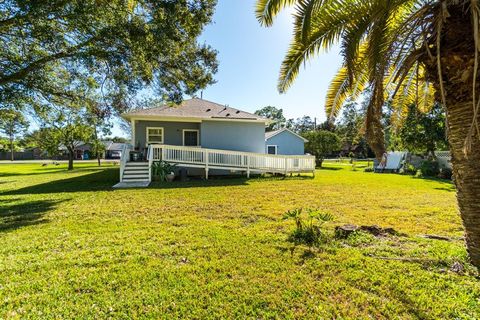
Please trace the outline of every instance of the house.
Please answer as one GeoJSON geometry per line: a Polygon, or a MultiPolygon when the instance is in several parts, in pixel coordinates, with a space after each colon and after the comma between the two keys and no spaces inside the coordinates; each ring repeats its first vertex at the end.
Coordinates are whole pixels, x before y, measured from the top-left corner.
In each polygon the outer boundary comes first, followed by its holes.
{"type": "Polygon", "coordinates": [[[121,115],[125,119],[130,121],[132,130],[132,143],[136,150],[143,151],[151,144],[163,144],[181,146],[189,146],[206,148],[249,152],[264,153],[265,146],[264,142],[265,126],[271,121],[263,117],[227,106],[200,99],[194,98],[183,102],[177,106],[171,106],[165,105],[148,109],[138,110],[121,115]]]}
{"type": "MultiPolygon", "coordinates": [[[[86,160],[90,159],[90,150],[91,148],[89,144],[82,141],[76,141],[74,144],[74,160],[86,160]]],[[[66,146],[62,144],[62,145],[59,146],[59,155],[57,158],[60,160],[64,160],[68,159],[68,150],[66,146]]]]}
{"type": "Polygon", "coordinates": [[[265,137],[265,153],[269,154],[288,155],[301,155],[305,154],[304,147],[305,143],[309,141],[298,134],[286,128],[282,128],[271,132],[266,132],[265,137]]]}
{"type": "MultiPolygon", "coordinates": [[[[125,143],[116,143],[112,141],[102,141],[105,147],[105,152],[101,156],[101,158],[106,159],[120,159],[122,150],[125,143]]],[[[74,160],[87,160],[92,159],[92,148],[90,144],[82,141],[76,141],[75,143],[74,156],[74,160]]],[[[68,152],[67,148],[62,144],[59,148],[60,155],[59,159],[68,159],[68,152]]]]}
{"type": "Polygon", "coordinates": [[[296,157],[266,154],[265,128],[269,124],[270,120],[260,116],[224,105],[201,99],[195,98],[183,101],[180,105],[164,105],[147,109],[136,110],[122,115],[124,119],[130,122],[132,135],[131,140],[131,145],[126,145],[122,151],[122,158],[120,162],[120,182],[135,182],[148,184],[152,179],[152,166],[155,161],[163,160],[177,165],[176,171],[185,170],[187,175],[204,175],[208,179],[209,174],[244,173],[249,177],[251,172],[256,173],[263,173],[268,172],[286,174],[294,172],[313,172],[315,168],[315,161],[314,157],[303,155],[303,149],[300,154],[299,148],[289,154],[298,153],[296,157]]]}
{"type": "Polygon", "coordinates": [[[111,141],[104,141],[105,147],[105,159],[119,159],[121,158],[122,150],[124,146],[124,143],[119,143],[111,141]]]}

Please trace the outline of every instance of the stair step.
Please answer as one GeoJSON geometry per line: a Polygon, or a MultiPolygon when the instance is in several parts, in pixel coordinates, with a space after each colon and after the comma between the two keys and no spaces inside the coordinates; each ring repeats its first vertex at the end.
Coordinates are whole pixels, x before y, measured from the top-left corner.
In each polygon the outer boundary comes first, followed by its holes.
{"type": "Polygon", "coordinates": [[[149,180],[147,179],[125,179],[125,178],[121,181],[124,182],[149,182],[149,180]]]}
{"type": "Polygon", "coordinates": [[[148,174],[149,170],[148,168],[142,169],[144,168],[125,168],[124,172],[139,172],[143,173],[147,172],[148,174]]]}
{"type": "Polygon", "coordinates": [[[126,166],[147,166],[148,168],[149,163],[147,162],[128,162],[127,161],[126,166]]]}
{"type": "Polygon", "coordinates": [[[148,173],[142,173],[138,174],[134,173],[124,173],[123,177],[132,177],[136,178],[139,177],[143,178],[147,178],[149,177],[148,173]]]}
{"type": "Polygon", "coordinates": [[[124,172],[123,176],[149,176],[149,172],[124,172]]]}

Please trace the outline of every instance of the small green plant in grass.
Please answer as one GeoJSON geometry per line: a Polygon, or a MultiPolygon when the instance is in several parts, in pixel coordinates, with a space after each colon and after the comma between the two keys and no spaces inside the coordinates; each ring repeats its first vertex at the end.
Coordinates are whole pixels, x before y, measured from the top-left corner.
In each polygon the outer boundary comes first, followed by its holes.
{"type": "Polygon", "coordinates": [[[308,209],[298,208],[296,209],[287,211],[283,216],[283,220],[293,220],[296,227],[289,239],[296,244],[305,244],[311,247],[312,246],[319,245],[327,240],[326,233],[321,229],[326,222],[333,220],[333,216],[330,214],[317,209],[308,209]]]}

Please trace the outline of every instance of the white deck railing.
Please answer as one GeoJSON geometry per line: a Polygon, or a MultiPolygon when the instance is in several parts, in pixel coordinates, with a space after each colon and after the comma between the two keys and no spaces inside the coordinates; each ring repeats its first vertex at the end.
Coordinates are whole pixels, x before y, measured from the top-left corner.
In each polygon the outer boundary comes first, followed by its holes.
{"type": "Polygon", "coordinates": [[[257,153],[243,152],[193,147],[166,145],[150,145],[148,151],[148,158],[150,165],[155,161],[161,160],[181,165],[179,166],[205,168],[206,176],[208,179],[208,169],[215,169],[245,171],[248,177],[251,172],[266,172],[287,174],[297,172],[315,172],[315,157],[300,155],[296,156],[280,155],[273,155],[257,153]]]}

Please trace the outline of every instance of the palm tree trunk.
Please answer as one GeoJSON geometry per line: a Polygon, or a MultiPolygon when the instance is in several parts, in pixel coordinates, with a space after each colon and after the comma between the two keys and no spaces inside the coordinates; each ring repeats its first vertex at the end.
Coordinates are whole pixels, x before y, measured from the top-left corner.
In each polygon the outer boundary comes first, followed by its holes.
{"type": "MultiPolygon", "coordinates": [[[[474,81],[473,77],[474,71],[475,51],[471,20],[471,13],[461,4],[453,4],[448,7],[448,16],[445,20],[441,33],[441,47],[437,48],[436,36],[431,37],[431,51],[434,57],[430,58],[425,54],[423,61],[429,78],[433,83],[437,92],[437,98],[440,102],[445,96],[448,140],[452,157],[453,176],[457,191],[457,197],[458,205],[465,232],[466,243],[471,263],[480,270],[480,135],[476,134],[473,138],[473,144],[470,152],[465,153],[464,145],[474,118],[473,97],[472,87],[474,81]],[[441,78],[439,76],[439,72],[436,54],[440,55],[441,78]],[[440,83],[441,79],[443,82],[443,93],[440,83]]],[[[475,80],[477,101],[480,90],[480,76],[475,80]]],[[[480,126],[480,114],[476,118],[480,126]]]]}
{"type": "MultiPolygon", "coordinates": [[[[473,112],[472,101],[467,102],[455,103],[452,100],[451,104],[447,103],[447,118],[449,134],[449,143],[452,156],[452,160],[454,179],[457,190],[457,198],[462,220],[465,230],[465,238],[470,259],[473,265],[480,269],[480,137],[475,136],[471,152],[466,155],[464,152],[464,143],[468,133],[473,117],[473,112]]],[[[480,124],[480,116],[478,120],[480,124]]]]}
{"type": "Polygon", "coordinates": [[[367,108],[366,121],[366,139],[368,144],[372,150],[375,154],[376,158],[380,161],[383,155],[386,151],[385,144],[385,135],[383,126],[381,121],[382,117],[382,110],[384,102],[383,95],[383,88],[381,83],[374,88],[371,99],[367,108]]]}

